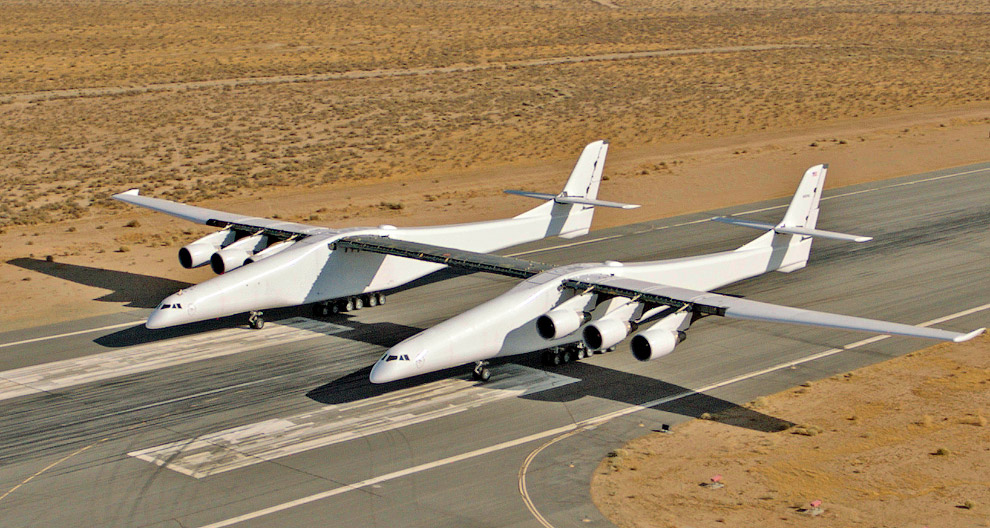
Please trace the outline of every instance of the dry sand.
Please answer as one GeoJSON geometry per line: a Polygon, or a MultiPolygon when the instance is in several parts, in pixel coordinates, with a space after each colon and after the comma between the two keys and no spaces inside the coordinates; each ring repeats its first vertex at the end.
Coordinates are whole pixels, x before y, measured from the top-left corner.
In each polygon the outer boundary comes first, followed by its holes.
{"type": "Polygon", "coordinates": [[[756,400],[746,407],[771,419],[789,421],[798,425],[782,432],[760,432],[753,421],[737,425],[741,412],[713,416],[713,420],[695,420],[673,428],[673,434],[656,433],[636,439],[603,460],[592,481],[591,494],[598,508],[619,527],[787,526],[910,527],[976,527],[990,524],[990,335],[960,345],[944,344],[756,400]],[[725,487],[717,489],[702,486],[719,474],[725,487]],[[820,515],[811,516],[811,501],[822,501],[820,515]]]}

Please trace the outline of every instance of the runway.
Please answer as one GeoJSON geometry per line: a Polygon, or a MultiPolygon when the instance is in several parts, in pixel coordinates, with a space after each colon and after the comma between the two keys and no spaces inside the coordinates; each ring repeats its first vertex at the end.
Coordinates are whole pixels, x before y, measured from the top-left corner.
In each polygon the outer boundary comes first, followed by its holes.
{"type": "MultiPolygon", "coordinates": [[[[592,472],[606,452],[641,434],[797,385],[924,348],[930,341],[813,328],[707,318],[695,324],[673,354],[648,364],[634,360],[625,344],[616,351],[548,370],[530,355],[494,367],[493,382],[482,386],[469,380],[469,367],[385,387],[370,385],[367,372],[388,346],[510,288],[516,280],[476,273],[392,294],[387,305],[324,320],[309,319],[305,309],[269,313],[269,325],[259,332],[247,330],[237,318],[154,332],[140,325],[148,310],[0,334],[0,507],[4,526],[513,526],[610,526],[590,501],[588,489],[592,472]]],[[[720,290],[756,300],[914,324],[943,319],[936,326],[959,331],[990,325],[990,163],[826,191],[819,228],[875,237],[868,245],[816,240],[808,268],[789,274],[770,274],[720,290]]],[[[732,249],[755,237],[758,232],[708,221],[711,216],[737,214],[751,220],[775,222],[790,198],[596,231],[581,239],[541,241],[504,252],[549,263],[654,260],[732,249]]],[[[787,424],[771,417],[758,423],[787,424]]]]}

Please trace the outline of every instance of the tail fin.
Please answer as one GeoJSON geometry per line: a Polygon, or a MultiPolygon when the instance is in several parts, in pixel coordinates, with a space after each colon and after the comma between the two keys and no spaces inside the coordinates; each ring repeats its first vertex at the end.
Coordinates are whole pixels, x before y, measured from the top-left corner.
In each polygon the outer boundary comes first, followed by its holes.
{"type": "Polygon", "coordinates": [[[636,205],[597,200],[597,196],[600,185],[609,143],[600,139],[587,145],[576,163],[562,192],[556,195],[523,191],[506,190],[506,193],[546,200],[549,202],[519,215],[515,218],[523,218],[547,216],[552,219],[546,236],[559,236],[563,238],[571,238],[583,235],[589,231],[593,218],[595,206],[613,207],[627,209],[640,207],[636,205]]]}
{"type": "Polygon", "coordinates": [[[769,230],[764,235],[739,248],[741,250],[764,248],[773,248],[775,253],[773,269],[783,272],[791,272],[805,267],[809,257],[813,237],[818,237],[857,242],[866,242],[872,238],[815,229],[820,211],[819,205],[827,171],[827,165],[817,165],[807,170],[781,222],[777,225],[773,225],[733,218],[714,218],[713,220],[752,228],[769,230]]]}

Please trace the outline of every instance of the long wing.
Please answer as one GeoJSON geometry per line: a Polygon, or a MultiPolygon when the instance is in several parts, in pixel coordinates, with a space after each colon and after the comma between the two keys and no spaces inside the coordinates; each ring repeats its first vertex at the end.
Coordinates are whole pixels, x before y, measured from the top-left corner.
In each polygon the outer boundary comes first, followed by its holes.
{"type": "Polygon", "coordinates": [[[579,279],[565,281],[563,286],[583,291],[595,291],[603,294],[625,297],[648,303],[688,309],[704,314],[759,321],[800,324],[843,329],[961,342],[974,338],[984,332],[984,327],[968,333],[960,333],[937,329],[788,307],[712,293],[681,288],[632,279],[612,277],[603,279],[583,280],[579,279]]]}
{"type": "Polygon", "coordinates": [[[295,223],[242,215],[213,210],[156,198],[141,196],[136,188],[113,196],[116,200],[147,208],[193,222],[222,228],[229,227],[243,231],[254,232],[263,231],[267,234],[282,238],[286,238],[292,235],[312,235],[326,231],[326,228],[295,223]]]}

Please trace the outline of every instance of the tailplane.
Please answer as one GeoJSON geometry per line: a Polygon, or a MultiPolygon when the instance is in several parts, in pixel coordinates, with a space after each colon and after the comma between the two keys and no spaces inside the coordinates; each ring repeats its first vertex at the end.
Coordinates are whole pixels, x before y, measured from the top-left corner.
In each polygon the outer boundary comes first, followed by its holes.
{"type": "Polygon", "coordinates": [[[814,237],[856,242],[872,241],[871,237],[860,236],[815,229],[820,211],[819,207],[828,165],[817,165],[807,170],[781,222],[775,225],[735,218],[723,217],[712,218],[716,221],[769,231],[762,236],[739,248],[739,251],[760,248],[774,248],[774,253],[780,255],[778,264],[773,268],[777,271],[789,272],[804,268],[809,258],[812,241],[814,237]]]}
{"type": "Polygon", "coordinates": [[[602,176],[609,143],[600,139],[587,145],[576,163],[564,188],[560,194],[539,193],[526,191],[506,190],[505,193],[539,199],[547,200],[547,203],[519,215],[515,218],[525,218],[547,216],[552,219],[546,236],[559,236],[563,238],[572,238],[589,233],[595,206],[629,209],[640,207],[638,205],[598,200],[597,196],[602,176]]]}

